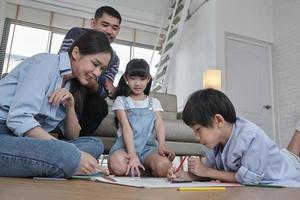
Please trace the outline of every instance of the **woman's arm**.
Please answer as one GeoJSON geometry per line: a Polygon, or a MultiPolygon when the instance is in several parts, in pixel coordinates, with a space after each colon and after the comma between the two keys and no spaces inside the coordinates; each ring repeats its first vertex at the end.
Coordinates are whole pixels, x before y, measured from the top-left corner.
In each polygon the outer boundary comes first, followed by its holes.
{"type": "Polygon", "coordinates": [[[64,136],[68,139],[74,139],[79,137],[80,132],[81,128],[79,123],[77,117],[74,106],[72,107],[66,107],[66,113],[65,122],[64,129],[65,127],[65,132],[64,136]]]}
{"type": "Polygon", "coordinates": [[[31,129],[24,134],[25,136],[34,138],[43,139],[57,139],[54,137],[39,126],[38,126],[36,127],[35,127],[31,129]]]}
{"type": "Polygon", "coordinates": [[[66,115],[64,121],[64,127],[65,131],[64,132],[64,136],[68,139],[74,139],[78,137],[79,137],[80,132],[81,128],[78,121],[74,106],[74,100],[73,96],[70,92],[63,88],[59,88],[52,93],[49,98],[49,103],[54,105],[58,105],[61,104],[65,107],[66,111],[66,115]]]}

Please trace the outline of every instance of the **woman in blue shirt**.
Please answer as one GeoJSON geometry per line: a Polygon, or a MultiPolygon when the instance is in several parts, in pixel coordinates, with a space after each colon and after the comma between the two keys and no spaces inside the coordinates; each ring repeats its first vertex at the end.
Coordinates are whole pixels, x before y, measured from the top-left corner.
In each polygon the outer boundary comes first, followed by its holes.
{"type": "MultiPolygon", "coordinates": [[[[210,178],[219,180],[225,182],[237,182],[243,184],[267,184],[287,186],[295,186],[300,187],[300,175],[295,166],[291,165],[275,143],[265,134],[263,130],[248,120],[236,116],[234,107],[228,97],[218,90],[210,89],[205,89],[193,93],[188,100],[183,111],[183,119],[185,123],[193,129],[195,136],[201,144],[205,146],[205,161],[203,164],[200,159],[192,157],[188,159],[189,174],[186,174],[189,178],[194,179],[210,178]]],[[[185,175],[180,172],[176,173],[173,169],[169,169],[168,177],[172,179],[178,177],[185,175]]]]}
{"type": "Polygon", "coordinates": [[[91,137],[79,137],[80,127],[75,112],[73,95],[69,92],[70,86],[70,80],[76,78],[81,85],[88,85],[90,80],[100,75],[102,71],[108,64],[111,58],[112,50],[109,41],[104,33],[93,31],[89,31],[76,40],[68,52],[59,54],[38,54],[27,59],[20,64],[14,69],[4,78],[0,82],[0,176],[25,177],[41,176],[48,177],[70,177],[75,174],[91,174],[103,169],[100,168],[97,162],[98,157],[103,153],[103,144],[99,139],[91,137]],[[58,140],[48,133],[59,126],[65,137],[71,140],[67,142],[58,140]]]}

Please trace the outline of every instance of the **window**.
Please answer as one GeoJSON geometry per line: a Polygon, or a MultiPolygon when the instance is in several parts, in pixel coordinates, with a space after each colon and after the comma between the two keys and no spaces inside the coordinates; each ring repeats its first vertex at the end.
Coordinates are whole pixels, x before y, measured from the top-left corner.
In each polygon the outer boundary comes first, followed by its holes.
{"type": "Polygon", "coordinates": [[[41,52],[46,52],[47,48],[48,31],[40,29],[23,26],[19,25],[11,24],[10,27],[10,32],[8,41],[8,45],[6,49],[5,61],[4,68],[3,72],[6,73],[10,72],[13,68],[23,60],[28,57],[41,52]]]}
{"type": "Polygon", "coordinates": [[[60,47],[60,45],[64,37],[64,34],[54,33],[48,30],[22,25],[14,24],[10,24],[7,46],[6,48],[3,68],[1,73],[9,73],[12,69],[26,58],[34,55],[40,53],[50,52],[53,53],[57,53],[60,47]],[[49,38],[52,33],[51,48],[49,51],[49,38]]]}
{"type": "MultiPolygon", "coordinates": [[[[120,78],[125,71],[126,66],[129,61],[134,58],[141,58],[145,59],[150,65],[151,58],[153,53],[153,50],[148,48],[137,47],[130,45],[116,44],[112,44],[113,49],[115,50],[120,60],[119,72],[116,76],[114,81],[114,85],[117,86],[118,83],[120,78]]],[[[155,65],[159,62],[160,56],[157,50],[156,52],[155,50],[150,67],[150,74],[154,77],[156,70],[155,65]]]]}
{"type": "Polygon", "coordinates": [[[159,62],[160,56],[158,53],[158,51],[155,51],[151,62],[151,56],[152,58],[153,51],[152,49],[148,49],[139,47],[134,47],[133,50],[133,58],[141,58],[145,59],[148,63],[148,64],[152,64],[150,66],[150,73],[153,77],[155,75],[156,71],[155,65],[159,62]]]}
{"type": "Polygon", "coordinates": [[[54,53],[54,54],[58,53],[63,40],[65,36],[65,34],[63,34],[53,33],[52,37],[51,46],[50,53],[54,53]]]}
{"type": "MultiPolygon", "coordinates": [[[[53,30],[49,30],[49,27],[41,26],[35,24],[31,24],[23,23],[22,24],[10,23],[7,44],[5,52],[4,64],[3,66],[2,73],[9,73],[12,69],[26,58],[39,53],[46,53],[44,52],[56,53],[58,52],[65,35],[60,32],[67,32],[66,30],[62,30],[59,32],[54,32],[53,30]]],[[[113,49],[114,49],[119,57],[120,61],[119,71],[115,78],[114,85],[116,86],[121,76],[124,72],[127,64],[131,59],[136,58],[143,58],[150,64],[151,59],[153,51],[150,47],[146,48],[134,46],[132,43],[121,41],[119,43],[117,42],[112,44],[113,49]]],[[[151,75],[154,76],[156,71],[154,65],[158,63],[160,56],[156,50],[152,59],[150,67],[151,75]]]]}

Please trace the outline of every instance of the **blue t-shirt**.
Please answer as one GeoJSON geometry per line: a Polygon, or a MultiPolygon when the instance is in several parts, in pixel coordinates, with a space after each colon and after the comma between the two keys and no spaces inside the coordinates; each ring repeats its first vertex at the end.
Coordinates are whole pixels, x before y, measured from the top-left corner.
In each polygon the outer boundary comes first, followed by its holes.
{"type": "MultiPolygon", "coordinates": [[[[0,101],[0,120],[5,121],[8,128],[17,136],[23,136],[25,132],[35,127],[40,126],[46,131],[52,131],[60,122],[60,127],[63,132],[63,120],[65,117],[65,108],[61,105],[52,105],[48,103],[48,98],[55,89],[61,88],[63,81],[63,75],[72,74],[69,57],[67,53],[55,54],[49,54],[43,53],[28,58],[17,66],[6,76],[0,80],[0,92],[1,96],[0,101]]],[[[68,81],[64,86],[68,91],[70,85],[68,81]]]]}
{"type": "Polygon", "coordinates": [[[246,184],[270,184],[290,186],[300,186],[300,173],[288,163],[285,159],[277,145],[265,134],[263,130],[253,123],[243,118],[237,118],[236,124],[234,124],[231,136],[222,150],[221,146],[219,145],[213,149],[206,149],[205,152],[207,158],[205,165],[219,170],[235,172],[236,179],[239,183],[246,184]]]}

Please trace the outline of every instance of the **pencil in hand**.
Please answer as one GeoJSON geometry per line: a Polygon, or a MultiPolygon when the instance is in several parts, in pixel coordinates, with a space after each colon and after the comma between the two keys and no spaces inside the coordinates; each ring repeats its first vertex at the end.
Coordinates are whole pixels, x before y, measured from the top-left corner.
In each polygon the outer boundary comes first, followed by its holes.
{"type": "Polygon", "coordinates": [[[175,173],[179,172],[179,171],[182,167],[185,161],[188,156],[184,156],[184,157],[181,161],[175,172],[175,173]]]}

